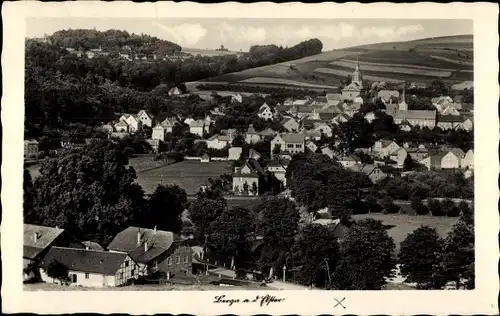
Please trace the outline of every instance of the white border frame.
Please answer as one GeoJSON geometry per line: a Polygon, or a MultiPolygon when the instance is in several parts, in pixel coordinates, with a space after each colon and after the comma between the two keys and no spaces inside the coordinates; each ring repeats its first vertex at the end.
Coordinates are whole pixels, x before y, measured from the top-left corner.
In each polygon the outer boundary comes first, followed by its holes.
{"type": "Polygon", "coordinates": [[[498,313],[497,298],[499,283],[497,268],[499,255],[497,234],[499,225],[497,204],[499,193],[497,186],[498,173],[497,152],[499,135],[498,114],[498,6],[492,3],[462,3],[440,4],[431,3],[399,4],[382,3],[374,4],[305,4],[299,3],[281,4],[267,3],[249,4],[229,3],[204,5],[190,2],[177,3],[163,2],[138,4],[130,2],[79,2],[45,3],[29,1],[3,3],[2,14],[4,25],[2,61],[3,77],[2,119],[3,129],[2,197],[3,221],[1,226],[2,242],[3,285],[2,290],[3,312],[61,313],[86,312],[145,314],[143,313],[186,313],[198,315],[217,314],[297,314],[306,315],[329,314],[494,314],[498,313]],[[252,298],[256,295],[261,295],[266,291],[206,291],[152,292],[111,291],[23,292],[21,268],[22,236],[22,191],[24,99],[24,38],[26,17],[75,17],[106,18],[133,17],[138,18],[165,17],[286,18],[369,18],[440,19],[474,19],[475,121],[476,289],[472,291],[357,291],[345,292],[323,291],[268,291],[269,294],[286,300],[263,307],[258,304],[213,304],[214,296],[224,294],[229,298],[252,298]],[[335,307],[335,300],[344,298],[345,309],[335,307]]]}

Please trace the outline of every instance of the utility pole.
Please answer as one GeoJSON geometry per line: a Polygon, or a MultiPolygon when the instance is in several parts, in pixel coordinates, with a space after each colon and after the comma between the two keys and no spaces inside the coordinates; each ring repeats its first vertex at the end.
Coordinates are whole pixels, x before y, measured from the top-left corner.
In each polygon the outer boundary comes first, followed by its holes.
{"type": "Polygon", "coordinates": [[[208,265],[207,248],[208,238],[208,234],[206,234],[204,235],[205,239],[204,250],[205,272],[206,276],[208,276],[208,265]]]}
{"type": "Polygon", "coordinates": [[[329,267],[328,259],[326,258],[325,257],[326,270],[328,275],[328,279],[329,283],[328,282],[329,288],[330,290],[331,286],[331,277],[329,267]]]}

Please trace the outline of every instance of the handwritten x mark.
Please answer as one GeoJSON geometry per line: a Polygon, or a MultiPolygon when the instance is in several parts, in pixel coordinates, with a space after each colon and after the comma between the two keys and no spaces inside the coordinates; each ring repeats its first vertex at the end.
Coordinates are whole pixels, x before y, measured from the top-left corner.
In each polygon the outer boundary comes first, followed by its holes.
{"type": "Polygon", "coordinates": [[[338,303],[333,307],[337,307],[339,304],[342,308],[346,309],[346,308],[342,303],[345,299],[345,297],[340,300],[340,301],[335,298],[333,299],[338,303]]]}

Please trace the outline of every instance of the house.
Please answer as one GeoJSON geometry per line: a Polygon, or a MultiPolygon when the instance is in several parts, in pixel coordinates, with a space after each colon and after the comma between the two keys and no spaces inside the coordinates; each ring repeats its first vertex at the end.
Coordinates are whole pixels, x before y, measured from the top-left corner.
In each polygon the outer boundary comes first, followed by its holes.
{"type": "MultiPolygon", "coordinates": [[[[23,266],[25,269],[31,266],[37,266],[42,258],[44,257],[51,247],[55,246],[77,248],[84,249],[85,245],[71,235],[64,229],[38,225],[24,224],[23,235],[23,266]]],[[[25,274],[23,278],[27,279],[35,275],[25,274]]],[[[33,272],[37,273],[39,272],[34,270],[33,272]]]]}
{"type": "Polygon", "coordinates": [[[248,157],[249,159],[258,160],[263,157],[262,156],[262,155],[254,149],[252,148],[249,149],[248,157]]]}
{"type": "Polygon", "coordinates": [[[328,144],[327,144],[321,147],[321,153],[327,156],[332,160],[335,155],[335,151],[330,148],[328,144]]]}
{"type": "Polygon", "coordinates": [[[293,118],[286,118],[281,121],[281,125],[289,132],[295,132],[299,131],[300,127],[300,124],[293,118]]]}
{"type": "Polygon", "coordinates": [[[260,132],[259,131],[260,136],[264,138],[273,137],[278,133],[271,128],[268,128],[264,130],[260,132]]]}
{"type": "Polygon", "coordinates": [[[410,156],[412,160],[417,162],[420,161],[428,155],[428,151],[425,147],[423,148],[405,148],[407,152],[410,156]]]}
{"type": "Polygon", "coordinates": [[[451,148],[445,155],[442,159],[441,164],[441,168],[444,169],[457,169],[461,167],[462,163],[462,161],[465,157],[465,153],[459,148],[451,148]]]}
{"type": "Polygon", "coordinates": [[[267,173],[267,171],[273,174],[277,179],[283,183],[284,187],[286,187],[286,176],[287,162],[283,160],[275,159],[274,159],[270,161],[270,163],[266,166],[265,170],[267,173]]]}
{"type": "Polygon", "coordinates": [[[206,152],[201,158],[201,160],[199,161],[204,162],[210,162],[210,157],[206,152]]]}
{"type": "Polygon", "coordinates": [[[396,162],[396,166],[399,168],[402,168],[404,164],[404,162],[408,154],[407,150],[405,148],[401,147],[394,152],[390,154],[389,158],[394,161],[396,162]]]}
{"type": "Polygon", "coordinates": [[[147,126],[151,128],[152,128],[155,122],[154,121],[154,116],[144,110],[142,110],[137,114],[137,118],[141,121],[142,125],[143,126],[147,126]]]}
{"type": "Polygon", "coordinates": [[[189,127],[190,133],[203,137],[205,130],[205,124],[203,120],[195,120],[197,121],[192,121],[189,125],[189,127]]]}
{"type": "Polygon", "coordinates": [[[137,115],[128,115],[126,119],[127,120],[125,120],[129,127],[129,133],[134,133],[138,131],[142,128],[142,122],[137,115]]]}
{"type": "Polygon", "coordinates": [[[163,142],[165,141],[165,137],[167,132],[165,127],[161,124],[157,124],[152,130],[152,134],[151,138],[154,140],[159,140],[163,142]]]}
{"type": "Polygon", "coordinates": [[[312,106],[320,106],[322,107],[328,105],[328,100],[326,96],[317,96],[312,103],[312,106]]]}
{"type": "Polygon", "coordinates": [[[116,132],[121,133],[128,133],[129,131],[129,124],[125,121],[121,119],[120,120],[120,121],[114,125],[114,128],[116,132]]]}
{"type": "Polygon", "coordinates": [[[178,87],[174,87],[172,88],[168,91],[168,95],[170,96],[174,96],[181,95],[182,93],[182,92],[178,87]]]}
{"type": "Polygon", "coordinates": [[[373,146],[372,151],[377,154],[381,157],[387,157],[391,155],[393,153],[401,147],[398,144],[392,140],[383,139],[383,140],[376,141],[374,145],[373,146]]]}
{"type": "Polygon", "coordinates": [[[436,111],[422,110],[400,110],[393,114],[394,123],[400,125],[403,121],[407,121],[411,126],[427,127],[431,129],[436,126],[436,111]]]}
{"type": "Polygon", "coordinates": [[[360,158],[353,154],[347,153],[337,153],[333,155],[333,159],[337,161],[345,168],[351,168],[356,165],[360,163],[360,158]]]}
{"type": "Polygon", "coordinates": [[[265,120],[272,120],[274,116],[273,112],[270,106],[265,103],[259,108],[257,116],[258,115],[259,118],[261,118],[265,120]]]}
{"type": "Polygon", "coordinates": [[[47,272],[52,262],[57,262],[63,265],[68,269],[68,273],[70,284],[75,286],[94,287],[110,287],[124,285],[129,279],[136,279],[139,275],[139,266],[127,253],[117,253],[99,250],[80,249],[57,247],[52,247],[44,257],[40,264],[40,273],[43,281],[47,283],[55,283],[59,281],[48,276],[47,272]]]}
{"type": "Polygon", "coordinates": [[[146,141],[151,147],[154,152],[158,152],[160,148],[160,140],[158,139],[147,139],[146,141]]]}
{"type": "Polygon", "coordinates": [[[239,167],[235,167],[233,175],[233,191],[235,194],[250,195],[258,195],[259,181],[259,175],[263,175],[264,171],[257,161],[252,159],[248,159],[243,166],[239,167]]]}
{"type": "Polygon", "coordinates": [[[338,104],[343,101],[344,101],[344,98],[342,94],[338,93],[328,93],[326,94],[327,104],[333,106],[338,104]]]}
{"type": "Polygon", "coordinates": [[[39,148],[39,144],[38,141],[34,140],[25,140],[24,143],[24,156],[27,158],[36,158],[38,155],[39,148]]]}
{"type": "Polygon", "coordinates": [[[327,124],[323,122],[317,122],[313,124],[313,126],[314,130],[321,133],[322,134],[326,135],[327,137],[331,137],[333,134],[332,128],[327,124]]]}
{"type": "Polygon", "coordinates": [[[438,110],[439,111],[441,115],[460,115],[460,113],[459,111],[461,108],[460,104],[453,103],[455,104],[449,104],[446,106],[440,111],[438,110]]]}
{"type": "Polygon", "coordinates": [[[227,135],[222,135],[218,134],[212,136],[206,141],[208,149],[209,148],[218,149],[222,149],[231,145],[232,139],[233,138],[227,135]]]}
{"type": "Polygon", "coordinates": [[[351,83],[342,89],[342,95],[343,99],[354,100],[356,97],[360,96],[362,89],[363,91],[362,74],[359,66],[359,62],[358,62],[353,73],[351,83]]]}
{"type": "Polygon", "coordinates": [[[231,160],[239,160],[241,156],[242,152],[242,147],[232,147],[228,149],[228,159],[231,160]]]}
{"type": "Polygon", "coordinates": [[[189,117],[188,117],[182,122],[187,125],[191,125],[191,123],[195,121],[193,118],[189,117]]]}
{"type": "Polygon", "coordinates": [[[272,159],[276,148],[279,148],[279,153],[283,153],[285,152],[291,154],[291,155],[299,153],[303,153],[305,150],[304,142],[305,144],[305,135],[298,133],[282,133],[284,134],[279,134],[275,136],[275,137],[271,142],[271,157],[272,159]]]}
{"type": "Polygon", "coordinates": [[[140,275],[149,275],[156,272],[162,272],[166,274],[168,279],[173,274],[179,273],[180,274],[191,273],[192,269],[192,254],[191,249],[185,240],[183,240],[177,235],[172,232],[154,229],[150,229],[130,226],[116,235],[108,246],[108,251],[113,252],[126,253],[138,264],[140,275]]]}
{"type": "Polygon", "coordinates": [[[332,120],[332,124],[339,125],[342,123],[347,122],[350,118],[347,114],[343,113],[338,115],[333,119],[332,120]]]}
{"type": "Polygon", "coordinates": [[[306,143],[306,148],[308,148],[311,152],[315,153],[318,149],[318,146],[311,140],[307,140],[306,143]]]}
{"type": "Polygon", "coordinates": [[[359,172],[361,172],[367,175],[373,183],[376,183],[381,180],[386,178],[388,175],[384,172],[382,171],[378,165],[370,164],[365,164],[360,168],[359,172]]]}
{"type": "Polygon", "coordinates": [[[245,142],[249,144],[252,144],[257,143],[261,141],[261,135],[255,131],[255,130],[252,124],[250,124],[245,134],[245,142]]]}
{"type": "Polygon", "coordinates": [[[243,102],[243,98],[241,94],[237,93],[231,96],[231,102],[241,103],[243,102]]]}
{"type": "Polygon", "coordinates": [[[470,117],[464,116],[464,120],[463,121],[459,127],[458,129],[462,129],[466,131],[471,131],[473,128],[473,117],[470,117]]]}
{"type": "Polygon", "coordinates": [[[462,124],[465,120],[463,116],[459,115],[441,115],[437,117],[437,127],[441,128],[443,130],[451,130],[460,129],[462,128],[462,124]]]}
{"type": "Polygon", "coordinates": [[[102,128],[102,129],[108,133],[111,133],[115,131],[115,130],[113,122],[109,122],[109,123],[103,125],[102,128]]]}
{"type": "Polygon", "coordinates": [[[471,150],[468,150],[461,162],[461,168],[466,169],[474,169],[474,156],[473,149],[469,149],[471,150]]]}

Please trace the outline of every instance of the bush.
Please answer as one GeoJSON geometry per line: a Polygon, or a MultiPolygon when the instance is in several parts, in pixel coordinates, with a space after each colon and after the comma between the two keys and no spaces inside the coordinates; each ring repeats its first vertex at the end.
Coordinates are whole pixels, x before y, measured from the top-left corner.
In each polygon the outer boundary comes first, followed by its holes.
{"type": "Polygon", "coordinates": [[[399,206],[395,205],[393,200],[390,196],[386,196],[382,201],[382,203],[381,204],[384,210],[383,213],[386,214],[391,214],[398,213],[399,211],[399,206]]]}
{"type": "Polygon", "coordinates": [[[430,213],[434,216],[445,216],[446,214],[442,207],[441,203],[436,199],[432,199],[428,200],[428,206],[430,213]]]}
{"type": "Polygon", "coordinates": [[[236,274],[236,279],[245,280],[247,279],[247,274],[245,270],[246,269],[238,268],[237,268],[235,272],[236,274]]]}
{"type": "Polygon", "coordinates": [[[414,210],[416,214],[421,215],[427,215],[429,212],[429,210],[427,206],[423,204],[420,198],[416,197],[412,197],[411,200],[411,206],[414,210]]]}

